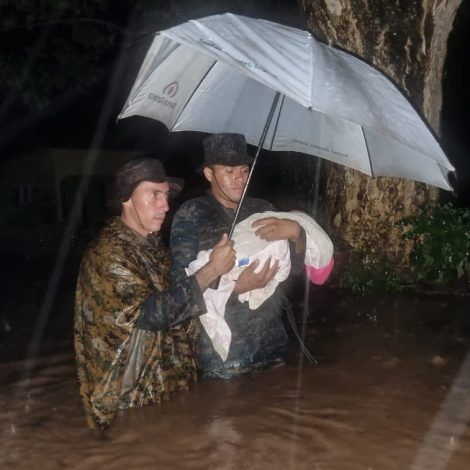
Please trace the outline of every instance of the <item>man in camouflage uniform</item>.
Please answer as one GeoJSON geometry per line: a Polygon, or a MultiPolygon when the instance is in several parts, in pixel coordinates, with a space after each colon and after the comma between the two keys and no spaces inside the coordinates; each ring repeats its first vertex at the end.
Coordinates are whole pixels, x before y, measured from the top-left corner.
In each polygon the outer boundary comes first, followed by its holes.
{"type": "MultiPolygon", "coordinates": [[[[172,282],[182,282],[186,277],[185,269],[197,256],[199,251],[209,249],[220,235],[229,231],[249,173],[249,167],[253,159],[247,154],[244,136],[237,134],[216,134],[204,140],[204,162],[201,168],[210,184],[210,190],[207,194],[183,203],[175,214],[171,230],[170,247],[172,258],[172,282]]],[[[224,363],[216,353],[208,336],[198,320],[198,339],[196,351],[197,366],[203,377],[229,378],[254,370],[270,367],[285,362],[288,338],[281,317],[286,300],[280,289],[256,310],[250,310],[248,304],[239,302],[238,295],[251,290],[264,287],[275,275],[279,266],[275,262],[271,268],[268,260],[257,275],[254,271],[258,266],[253,263],[243,271],[226,306],[225,319],[231,331],[232,336],[229,354],[224,363]]],[[[302,271],[305,252],[305,233],[298,223],[291,220],[270,217],[255,222],[257,236],[270,241],[288,239],[290,243],[292,270],[298,272],[302,271]]],[[[246,197],[240,209],[239,222],[255,213],[273,210],[272,205],[264,200],[246,197]]]]}
{"type": "Polygon", "coordinates": [[[176,182],[166,176],[161,163],[153,158],[139,157],[123,165],[116,174],[116,201],[120,208],[120,216],[112,218],[86,250],[81,264],[76,293],[74,339],[80,391],[90,427],[103,430],[110,424],[118,409],[145,405],[167,399],[172,391],[188,388],[188,384],[195,379],[195,367],[192,353],[191,332],[194,319],[206,311],[202,293],[213,281],[233,267],[235,254],[226,234],[214,248],[212,258],[199,272],[170,286],[170,265],[167,251],[162,244],[158,233],[168,210],[168,194],[178,189],[176,182]]]}

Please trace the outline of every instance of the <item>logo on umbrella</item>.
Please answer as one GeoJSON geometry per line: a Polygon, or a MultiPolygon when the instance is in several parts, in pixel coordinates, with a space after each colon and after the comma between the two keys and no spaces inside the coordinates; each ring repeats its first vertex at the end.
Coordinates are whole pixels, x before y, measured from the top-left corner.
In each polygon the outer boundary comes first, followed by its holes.
{"type": "Polygon", "coordinates": [[[178,81],[173,81],[165,86],[162,91],[162,96],[153,93],[149,93],[148,98],[153,101],[171,109],[174,110],[178,102],[168,100],[177,94],[179,87],[178,81]]]}
{"type": "Polygon", "coordinates": [[[167,85],[163,88],[163,94],[171,98],[175,96],[178,91],[179,86],[177,81],[174,81],[167,85]]]}

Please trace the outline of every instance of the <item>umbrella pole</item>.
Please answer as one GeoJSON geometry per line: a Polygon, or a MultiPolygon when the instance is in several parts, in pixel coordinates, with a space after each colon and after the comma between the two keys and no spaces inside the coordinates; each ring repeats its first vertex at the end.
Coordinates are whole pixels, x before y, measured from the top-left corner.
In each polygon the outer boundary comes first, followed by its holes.
{"type": "Polygon", "coordinates": [[[235,226],[237,222],[240,210],[244,201],[246,192],[250,182],[253,171],[257,162],[257,160],[264,142],[276,108],[278,102],[280,97],[280,92],[276,92],[276,94],[274,98],[264,127],[261,136],[255,156],[244,188],[234,216],[229,234],[229,240],[231,239],[235,226]]]}
{"type": "Polygon", "coordinates": [[[315,219],[317,218],[318,211],[319,195],[320,177],[321,173],[321,169],[322,159],[318,156],[315,168],[315,175],[314,182],[315,186],[314,193],[314,198],[312,208],[312,214],[315,219]]]}

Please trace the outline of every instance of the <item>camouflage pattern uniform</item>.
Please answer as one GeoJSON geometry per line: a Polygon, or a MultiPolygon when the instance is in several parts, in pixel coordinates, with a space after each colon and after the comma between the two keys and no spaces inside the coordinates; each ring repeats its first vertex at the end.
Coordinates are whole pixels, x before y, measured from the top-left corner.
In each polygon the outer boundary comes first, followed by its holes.
{"type": "MultiPolygon", "coordinates": [[[[196,351],[197,365],[203,377],[212,377],[229,378],[253,370],[266,368],[285,361],[288,340],[281,316],[286,300],[280,289],[256,310],[250,310],[247,303],[240,303],[233,293],[226,306],[225,318],[232,332],[232,339],[227,360],[224,363],[215,351],[207,334],[198,320],[198,339],[196,351]]],[[[186,278],[185,268],[196,258],[199,251],[211,249],[224,233],[229,232],[235,211],[224,207],[209,193],[209,194],[184,202],[175,214],[171,231],[170,246],[172,261],[172,282],[179,282],[186,278]]],[[[257,212],[262,212],[273,209],[271,204],[261,199],[245,198],[239,216],[240,221],[257,212]]],[[[303,259],[293,256],[292,261],[298,271],[303,265],[303,259]]]]}
{"type": "Polygon", "coordinates": [[[167,399],[172,391],[184,389],[196,378],[195,367],[192,351],[194,330],[193,318],[205,312],[205,304],[198,284],[194,277],[189,277],[176,286],[170,287],[170,264],[167,250],[160,242],[158,235],[144,238],[125,225],[117,216],[109,221],[95,241],[91,243],[83,257],[78,280],[75,308],[75,335],[74,339],[80,388],[89,426],[103,430],[109,425],[118,409],[145,405],[167,399]]]}

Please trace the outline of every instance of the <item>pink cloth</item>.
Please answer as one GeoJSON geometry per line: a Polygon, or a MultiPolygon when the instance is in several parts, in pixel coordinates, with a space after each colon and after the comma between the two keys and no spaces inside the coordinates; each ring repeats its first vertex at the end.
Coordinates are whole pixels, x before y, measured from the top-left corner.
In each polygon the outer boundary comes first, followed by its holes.
{"type": "Polygon", "coordinates": [[[330,274],[333,268],[334,264],[334,260],[332,257],[329,264],[323,267],[319,268],[314,267],[309,265],[305,265],[306,274],[311,282],[315,284],[320,285],[326,281],[330,274]]]}

